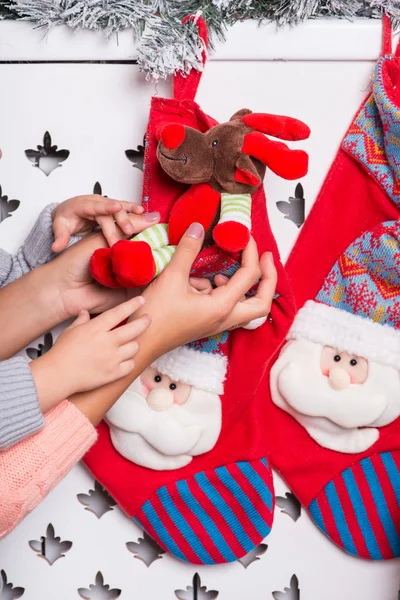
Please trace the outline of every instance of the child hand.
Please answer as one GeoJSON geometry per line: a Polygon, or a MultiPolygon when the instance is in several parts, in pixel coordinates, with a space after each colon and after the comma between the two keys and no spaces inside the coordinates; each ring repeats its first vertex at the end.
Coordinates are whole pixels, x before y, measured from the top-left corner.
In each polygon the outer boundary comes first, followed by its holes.
{"type": "Polygon", "coordinates": [[[46,412],[60,401],[75,393],[96,388],[116,380],[130,373],[135,365],[133,358],[139,350],[139,344],[136,338],[147,329],[151,320],[146,314],[119,327],[117,326],[145,304],[144,298],[139,296],[116,307],[91,320],[88,311],[81,311],[77,319],[61,334],[53,348],[43,356],[30,363],[31,370],[37,390],[41,409],[46,412]]]}
{"type": "MultiPolygon", "coordinates": [[[[102,228],[105,238],[110,246],[123,237],[133,235],[137,230],[134,225],[135,216],[143,214],[143,208],[131,202],[113,200],[97,195],[87,195],[74,197],[58,205],[53,212],[53,228],[55,241],[52,246],[53,252],[61,252],[66,248],[70,240],[71,235],[88,233],[98,225],[102,228]]],[[[154,224],[157,220],[158,213],[152,213],[153,219],[149,219],[147,226],[154,224]]]]}

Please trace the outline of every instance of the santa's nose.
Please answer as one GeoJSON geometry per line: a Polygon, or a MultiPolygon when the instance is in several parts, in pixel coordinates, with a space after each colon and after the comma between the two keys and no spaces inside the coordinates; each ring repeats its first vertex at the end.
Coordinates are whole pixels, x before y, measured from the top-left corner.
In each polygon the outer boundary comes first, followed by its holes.
{"type": "Polygon", "coordinates": [[[350,375],[342,368],[335,367],[330,370],[328,380],[330,385],[334,390],[338,391],[342,390],[346,388],[350,385],[351,381],[350,375]]]}
{"type": "Polygon", "coordinates": [[[149,406],[152,410],[160,412],[161,411],[167,410],[173,406],[174,402],[174,397],[171,391],[163,388],[158,388],[151,390],[147,397],[147,402],[149,406]]]}

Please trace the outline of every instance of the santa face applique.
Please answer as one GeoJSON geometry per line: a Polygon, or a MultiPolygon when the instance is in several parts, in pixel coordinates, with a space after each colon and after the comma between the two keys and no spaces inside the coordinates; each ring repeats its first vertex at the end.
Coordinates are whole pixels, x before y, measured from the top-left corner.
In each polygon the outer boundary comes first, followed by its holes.
{"type": "Polygon", "coordinates": [[[390,366],[385,365],[326,346],[303,339],[298,339],[287,343],[271,372],[271,387],[273,402],[290,414],[304,427],[312,438],[323,447],[341,452],[352,453],[363,452],[375,443],[379,436],[378,427],[388,424],[400,415],[400,372],[390,366]]]}
{"type": "Polygon", "coordinates": [[[400,220],[384,222],[365,232],[348,247],[335,263],[314,300],[308,300],[298,312],[287,336],[288,341],[271,371],[271,391],[273,402],[294,417],[322,447],[345,453],[359,453],[368,449],[379,439],[379,428],[389,424],[400,416],[400,220]]]}
{"type": "Polygon", "coordinates": [[[149,367],[133,383],[110,410],[107,414],[106,420],[110,427],[111,440],[117,451],[127,459],[139,465],[155,470],[168,470],[180,468],[190,463],[193,456],[205,453],[212,449],[218,438],[221,427],[221,404],[218,394],[198,389],[191,385],[174,380],[154,367],[149,367]]]}

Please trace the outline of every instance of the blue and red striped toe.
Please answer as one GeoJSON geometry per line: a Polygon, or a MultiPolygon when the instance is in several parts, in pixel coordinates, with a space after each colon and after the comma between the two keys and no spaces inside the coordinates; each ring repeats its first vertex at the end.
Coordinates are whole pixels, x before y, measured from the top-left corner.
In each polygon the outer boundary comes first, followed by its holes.
{"type": "Polygon", "coordinates": [[[348,468],[326,485],[323,490],[310,504],[308,509],[314,521],[324,534],[348,553],[360,557],[375,560],[390,559],[400,556],[400,452],[388,452],[368,457],[348,468]]]}
{"type": "Polygon", "coordinates": [[[274,503],[274,492],[271,470],[265,458],[250,462],[240,462],[198,473],[189,479],[178,481],[158,489],[154,496],[143,505],[135,520],[155,539],[160,546],[180,560],[196,564],[215,564],[235,561],[248,553],[268,535],[272,526],[274,503]]]}

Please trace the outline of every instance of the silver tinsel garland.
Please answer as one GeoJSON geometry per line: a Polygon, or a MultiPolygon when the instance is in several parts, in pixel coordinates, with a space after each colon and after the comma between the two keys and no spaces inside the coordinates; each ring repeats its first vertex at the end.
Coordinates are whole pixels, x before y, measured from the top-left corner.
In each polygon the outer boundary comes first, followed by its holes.
{"type": "Polygon", "coordinates": [[[138,63],[148,77],[164,78],[178,71],[188,73],[192,67],[201,68],[201,57],[203,46],[193,21],[182,26],[181,19],[188,15],[202,15],[207,24],[212,42],[215,36],[223,38],[227,27],[238,21],[253,19],[260,23],[273,22],[279,24],[296,24],[309,18],[333,16],[350,19],[361,16],[379,19],[384,11],[392,17],[395,26],[400,23],[400,0],[0,0],[0,18],[27,20],[38,26],[48,29],[56,25],[66,25],[72,28],[85,28],[104,31],[108,37],[128,28],[132,29],[135,39],[139,42],[138,53],[138,63]]]}

